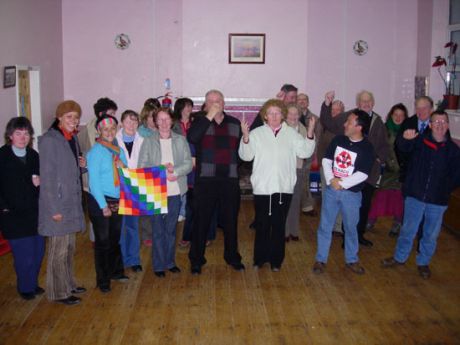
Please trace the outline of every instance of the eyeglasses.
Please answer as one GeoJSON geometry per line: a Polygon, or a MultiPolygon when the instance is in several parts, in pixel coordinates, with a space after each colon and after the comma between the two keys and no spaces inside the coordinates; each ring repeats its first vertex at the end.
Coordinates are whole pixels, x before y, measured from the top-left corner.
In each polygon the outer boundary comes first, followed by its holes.
{"type": "Polygon", "coordinates": [[[443,125],[448,124],[448,121],[443,119],[440,119],[436,120],[430,122],[437,125],[443,125]]]}

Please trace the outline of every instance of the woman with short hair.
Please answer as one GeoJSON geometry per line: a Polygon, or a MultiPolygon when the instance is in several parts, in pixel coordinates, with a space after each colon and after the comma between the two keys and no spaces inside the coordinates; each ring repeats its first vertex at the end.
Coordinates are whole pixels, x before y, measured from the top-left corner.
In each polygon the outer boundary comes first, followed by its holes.
{"type": "MultiPolygon", "coordinates": [[[[140,151],[144,138],[138,132],[139,120],[139,116],[134,110],[125,110],[121,116],[121,129],[117,132],[116,139],[119,146],[127,160],[127,167],[130,169],[136,169],[138,165],[138,160],[140,151]]],[[[122,225],[120,243],[124,266],[131,267],[132,272],[141,272],[142,270],[140,255],[139,222],[140,217],[133,215],[122,215],[122,225]]]]}
{"type": "Polygon", "coordinates": [[[251,178],[255,205],[256,231],[254,247],[254,268],[259,269],[266,263],[270,263],[272,271],[279,271],[285,256],[285,230],[286,220],[296,180],[296,174],[297,158],[306,159],[313,154],[315,146],[314,136],[315,118],[311,116],[306,138],[285,123],[287,109],[283,102],[272,98],[266,102],[261,109],[260,114],[264,121],[264,125],[249,132],[249,126],[245,119],[241,122],[242,136],[239,149],[239,155],[243,160],[248,161],[254,160],[251,178]]]}
{"type": "Polygon", "coordinates": [[[168,270],[173,273],[177,273],[181,270],[176,266],[175,257],[176,226],[180,207],[181,196],[187,192],[187,175],[192,169],[192,161],[189,146],[184,136],[177,134],[171,130],[173,123],[172,118],[172,114],[169,108],[160,108],[154,115],[155,122],[159,130],[144,140],[139,157],[139,167],[143,168],[164,165],[167,170],[167,184],[168,214],[157,214],[152,216],[152,265],[154,273],[157,277],[165,277],[165,271],[168,270]]]}
{"type": "MultiPolygon", "coordinates": [[[[299,239],[299,229],[302,194],[304,190],[303,185],[307,178],[307,167],[309,166],[306,159],[296,158],[296,181],[294,188],[286,222],[286,226],[285,239],[287,243],[289,240],[298,241],[299,239]]],[[[286,123],[303,137],[307,137],[307,130],[304,125],[300,122],[301,112],[299,108],[294,102],[286,106],[287,110],[286,123]]]]}
{"type": "Polygon", "coordinates": [[[36,296],[45,292],[37,283],[45,248],[44,238],[38,234],[38,202],[40,178],[38,153],[31,147],[34,131],[30,122],[26,117],[14,117],[7,124],[5,134],[5,145],[0,148],[0,198],[0,228],[4,238],[8,240],[11,248],[14,260],[14,266],[17,278],[17,291],[24,300],[33,300],[36,296]]]}

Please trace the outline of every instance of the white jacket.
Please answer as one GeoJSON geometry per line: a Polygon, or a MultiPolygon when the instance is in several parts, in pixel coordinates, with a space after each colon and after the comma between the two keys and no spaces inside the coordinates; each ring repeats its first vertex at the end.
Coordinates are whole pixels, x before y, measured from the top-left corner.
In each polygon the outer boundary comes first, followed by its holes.
{"type": "Polygon", "coordinates": [[[138,168],[138,164],[139,154],[144,138],[137,132],[136,132],[134,141],[132,149],[131,156],[130,156],[126,147],[124,144],[123,139],[122,129],[121,129],[117,132],[116,137],[118,144],[123,151],[124,151],[126,159],[127,159],[128,164],[127,168],[134,169],[138,168]]]}
{"type": "Polygon", "coordinates": [[[244,144],[243,139],[241,139],[239,150],[239,155],[243,160],[248,161],[254,160],[251,178],[251,182],[253,189],[253,193],[257,195],[270,195],[276,193],[288,193],[292,195],[296,181],[296,162],[297,157],[304,159],[308,158],[313,154],[315,147],[315,139],[311,140],[303,137],[294,129],[283,122],[281,128],[276,137],[271,129],[267,124],[257,128],[250,132],[248,144],[244,144]]]}

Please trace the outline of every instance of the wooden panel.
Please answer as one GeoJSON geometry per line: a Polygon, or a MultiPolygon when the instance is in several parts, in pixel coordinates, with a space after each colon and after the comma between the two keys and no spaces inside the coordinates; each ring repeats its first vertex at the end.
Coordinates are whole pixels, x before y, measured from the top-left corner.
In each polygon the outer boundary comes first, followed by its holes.
{"type": "Polygon", "coordinates": [[[30,86],[29,71],[25,70],[18,70],[18,89],[17,91],[19,96],[20,108],[20,116],[26,116],[31,121],[31,109],[30,90],[30,86]]]}
{"type": "MultiPolygon", "coordinates": [[[[82,344],[109,344],[114,345],[149,344],[254,344],[258,345],[281,344],[458,344],[460,337],[460,271],[455,263],[460,261],[460,241],[448,231],[441,232],[437,252],[431,265],[433,276],[428,282],[418,277],[414,252],[405,266],[387,270],[380,268],[380,259],[392,254],[396,240],[387,236],[391,223],[391,219],[381,219],[376,223],[375,230],[366,236],[375,243],[373,248],[362,248],[359,255],[367,273],[363,276],[356,276],[345,269],[341,239],[334,237],[326,273],[318,277],[311,272],[316,248],[316,230],[319,218],[301,216],[301,241],[287,243],[285,262],[280,272],[274,274],[267,266],[257,271],[251,268],[254,232],[247,228],[253,217],[253,201],[242,201],[239,222],[240,250],[248,269],[242,273],[233,271],[223,260],[223,233],[218,230],[217,239],[206,251],[208,263],[203,269],[203,275],[196,277],[190,274],[186,250],[177,248],[177,263],[184,271],[179,274],[167,274],[165,279],[156,278],[152,273],[150,248],[142,247],[141,254],[144,271],[137,274],[127,271],[131,278],[127,283],[114,283],[112,292],[105,295],[95,288],[95,279],[93,250],[86,234],[78,235],[75,269],[78,280],[89,289],[79,306],[68,307],[49,302],[43,296],[29,302],[23,300],[17,295],[11,254],[0,258],[0,344],[82,344]]],[[[40,280],[44,284],[46,263],[44,262],[40,280]]],[[[179,224],[178,235],[182,228],[179,224]]]]}
{"type": "Polygon", "coordinates": [[[444,218],[444,224],[448,229],[452,231],[458,235],[460,235],[460,188],[457,188],[451,195],[449,201],[448,207],[445,213],[444,218]]]}

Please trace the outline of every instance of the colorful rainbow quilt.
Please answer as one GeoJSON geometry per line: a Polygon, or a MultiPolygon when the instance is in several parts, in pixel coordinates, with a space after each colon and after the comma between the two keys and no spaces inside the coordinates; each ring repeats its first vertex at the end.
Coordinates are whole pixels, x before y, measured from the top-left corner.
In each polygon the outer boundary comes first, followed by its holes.
{"type": "Polygon", "coordinates": [[[123,168],[119,169],[120,173],[120,193],[119,214],[124,215],[131,215],[138,216],[145,215],[164,214],[168,212],[167,203],[167,189],[166,168],[163,166],[133,169],[123,168]]]}

